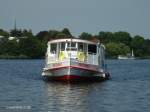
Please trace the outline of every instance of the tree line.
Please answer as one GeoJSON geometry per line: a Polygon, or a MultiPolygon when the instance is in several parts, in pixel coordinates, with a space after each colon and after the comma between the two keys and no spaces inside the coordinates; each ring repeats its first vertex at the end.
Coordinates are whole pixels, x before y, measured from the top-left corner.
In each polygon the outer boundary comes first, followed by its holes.
{"type": "MultiPolygon", "coordinates": [[[[64,28],[62,31],[54,30],[45,31],[41,31],[34,35],[31,30],[23,29],[13,29],[9,31],[9,32],[2,29],[0,29],[0,58],[32,58],[30,59],[44,58],[47,46],[47,42],[50,40],[64,38],[75,38],[70,32],[68,28],[64,28]]],[[[87,40],[91,40],[95,39],[98,40],[105,45],[106,49],[106,56],[109,58],[115,58],[119,55],[125,55],[132,52],[130,51],[133,50],[136,57],[143,58],[150,58],[150,39],[146,39],[142,36],[138,35],[132,37],[129,33],[124,31],[112,32],[108,32],[100,31],[97,35],[93,35],[89,33],[85,32],[81,33],[78,38],[87,40]]]]}

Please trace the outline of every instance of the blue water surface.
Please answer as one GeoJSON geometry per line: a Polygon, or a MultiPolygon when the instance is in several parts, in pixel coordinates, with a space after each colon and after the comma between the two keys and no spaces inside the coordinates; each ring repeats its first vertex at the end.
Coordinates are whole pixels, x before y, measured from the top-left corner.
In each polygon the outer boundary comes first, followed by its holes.
{"type": "Polygon", "coordinates": [[[42,80],[41,73],[44,66],[44,60],[0,60],[0,112],[150,112],[150,60],[107,60],[107,65],[108,69],[111,74],[111,79],[103,82],[87,83],[78,83],[74,84],[54,82],[46,82],[42,80]]]}

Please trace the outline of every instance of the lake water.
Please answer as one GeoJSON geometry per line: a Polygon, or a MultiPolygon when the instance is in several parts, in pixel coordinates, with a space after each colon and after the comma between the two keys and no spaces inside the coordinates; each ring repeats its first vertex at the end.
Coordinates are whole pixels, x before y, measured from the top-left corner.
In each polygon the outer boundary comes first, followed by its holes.
{"type": "Polygon", "coordinates": [[[150,112],[150,60],[107,60],[108,65],[108,69],[111,74],[111,79],[103,82],[87,83],[69,84],[65,83],[47,82],[43,81],[41,77],[41,72],[44,65],[44,60],[0,60],[0,112],[150,112]]]}

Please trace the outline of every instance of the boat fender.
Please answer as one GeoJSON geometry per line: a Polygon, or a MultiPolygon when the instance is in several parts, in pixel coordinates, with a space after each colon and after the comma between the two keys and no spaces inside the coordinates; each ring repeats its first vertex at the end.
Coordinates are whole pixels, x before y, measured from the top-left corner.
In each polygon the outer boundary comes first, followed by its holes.
{"type": "Polygon", "coordinates": [[[106,78],[108,78],[109,80],[110,76],[110,75],[107,71],[105,74],[106,78]]]}
{"type": "Polygon", "coordinates": [[[105,78],[106,76],[105,72],[104,74],[103,72],[102,77],[105,78]]]}

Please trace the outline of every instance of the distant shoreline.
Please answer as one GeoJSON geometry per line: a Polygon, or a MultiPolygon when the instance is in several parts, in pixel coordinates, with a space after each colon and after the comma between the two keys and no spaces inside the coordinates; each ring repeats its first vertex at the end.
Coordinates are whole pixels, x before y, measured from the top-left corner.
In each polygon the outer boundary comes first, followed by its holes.
{"type": "MultiPolygon", "coordinates": [[[[34,59],[32,60],[37,59],[46,59],[43,57],[37,58],[33,58],[23,55],[16,56],[10,55],[0,55],[0,59],[7,59],[5,60],[9,59],[7,60],[20,59],[32,59],[30,60],[34,59]]],[[[136,57],[135,60],[138,59],[150,59],[150,56],[147,56],[143,57],[136,57]]],[[[117,59],[117,57],[116,57],[110,57],[105,59],[108,59],[106,60],[117,59]]]]}
{"type": "Polygon", "coordinates": [[[11,60],[16,59],[45,59],[41,57],[39,58],[33,58],[23,55],[16,56],[10,55],[0,55],[0,59],[13,59],[11,60]]]}
{"type": "MultiPolygon", "coordinates": [[[[47,42],[51,40],[57,39],[70,38],[76,38],[70,32],[68,28],[65,28],[60,31],[61,30],[49,30],[41,31],[36,34],[32,34],[32,30],[26,29],[19,29],[15,28],[7,32],[6,30],[0,29],[0,59],[39,59],[44,58],[45,53],[47,49],[47,42]]],[[[139,35],[131,36],[129,32],[124,31],[112,32],[101,31],[94,35],[87,32],[83,32],[77,37],[80,39],[98,42],[99,40],[105,46],[106,50],[106,58],[111,59],[117,59],[118,55],[121,55],[125,56],[132,53],[130,52],[134,50],[134,56],[139,58],[136,59],[150,59],[150,39],[146,39],[143,37],[139,35]]]]}

